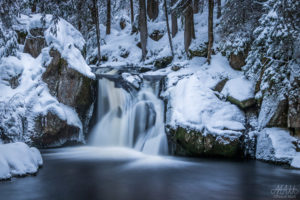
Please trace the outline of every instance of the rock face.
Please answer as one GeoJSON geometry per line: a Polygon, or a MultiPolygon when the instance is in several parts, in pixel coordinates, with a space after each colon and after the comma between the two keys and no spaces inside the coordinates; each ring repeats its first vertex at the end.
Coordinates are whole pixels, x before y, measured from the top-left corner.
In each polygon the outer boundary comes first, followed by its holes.
{"type": "Polygon", "coordinates": [[[247,56],[246,56],[241,52],[240,51],[237,55],[233,54],[230,55],[229,60],[230,65],[233,69],[237,70],[241,70],[244,65],[246,64],[245,60],[247,56]]]}
{"type": "Polygon", "coordinates": [[[287,123],[288,115],[287,117],[288,109],[288,104],[287,99],[284,99],[280,100],[276,108],[271,117],[271,118],[267,124],[267,127],[287,127],[287,123]]]}
{"type": "Polygon", "coordinates": [[[54,113],[50,111],[44,116],[41,115],[36,118],[33,136],[31,138],[35,146],[42,147],[56,146],[56,143],[64,143],[67,141],[72,141],[72,138],[78,138],[80,133],[80,128],[76,126],[69,125],[66,121],[61,119],[54,113]]]}
{"type": "MultiPolygon", "coordinates": [[[[35,58],[40,54],[42,49],[46,46],[46,42],[44,37],[43,36],[44,29],[40,28],[35,28],[37,29],[32,29],[31,28],[30,33],[26,38],[24,46],[24,53],[28,53],[34,57],[35,58]]],[[[21,37],[20,40],[21,42],[21,37]]]]}
{"type": "Polygon", "coordinates": [[[49,53],[52,58],[51,62],[48,66],[42,77],[44,82],[48,84],[48,86],[51,95],[56,96],[59,102],[72,107],[74,107],[83,123],[86,118],[87,111],[94,101],[96,96],[95,93],[96,81],[89,78],[85,76],[73,69],[69,67],[67,61],[63,59],[58,51],[52,48],[49,53]]]}
{"type": "Polygon", "coordinates": [[[300,132],[300,77],[295,77],[291,85],[292,86],[291,90],[289,94],[290,94],[288,98],[288,127],[296,129],[296,131],[300,132]]]}
{"type": "Polygon", "coordinates": [[[238,157],[242,154],[241,145],[241,141],[240,143],[241,138],[237,136],[229,137],[225,135],[220,135],[216,136],[211,134],[207,134],[205,135],[198,131],[190,130],[186,128],[179,127],[175,130],[171,129],[171,136],[176,144],[175,153],[179,155],[200,156],[234,157],[238,157]]]}

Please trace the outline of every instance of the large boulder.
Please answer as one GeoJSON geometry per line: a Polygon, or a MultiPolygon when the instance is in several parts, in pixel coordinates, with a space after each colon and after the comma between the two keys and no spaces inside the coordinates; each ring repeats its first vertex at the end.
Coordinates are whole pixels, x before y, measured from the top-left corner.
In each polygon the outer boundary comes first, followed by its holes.
{"type": "Polygon", "coordinates": [[[32,141],[35,146],[42,147],[49,147],[64,144],[67,142],[72,142],[74,139],[74,143],[77,143],[81,133],[80,127],[68,124],[66,120],[62,120],[58,115],[50,111],[45,115],[39,115],[35,120],[35,124],[34,131],[31,136],[32,141]]]}
{"type": "Polygon", "coordinates": [[[58,51],[52,48],[49,53],[52,58],[50,65],[46,66],[46,70],[42,77],[43,81],[48,84],[49,91],[51,95],[56,96],[59,102],[72,107],[76,110],[79,115],[80,119],[84,122],[88,110],[94,101],[96,94],[95,96],[96,81],[88,77],[69,67],[68,66],[68,62],[64,59],[58,51]]]}
{"type": "Polygon", "coordinates": [[[217,135],[208,133],[204,134],[199,131],[187,128],[177,127],[177,129],[171,129],[170,133],[174,139],[172,140],[176,142],[175,154],[182,155],[197,156],[201,156],[234,157],[238,157],[242,155],[241,144],[241,136],[233,135],[217,135]]]}

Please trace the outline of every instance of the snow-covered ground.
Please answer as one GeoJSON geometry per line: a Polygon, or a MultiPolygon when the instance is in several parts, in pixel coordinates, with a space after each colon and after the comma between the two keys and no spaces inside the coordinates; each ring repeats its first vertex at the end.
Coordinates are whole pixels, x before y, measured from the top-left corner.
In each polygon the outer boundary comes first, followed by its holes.
{"type": "Polygon", "coordinates": [[[3,179],[8,179],[12,177],[13,176],[22,176],[28,174],[33,174],[37,172],[39,168],[39,167],[43,165],[43,160],[39,151],[39,150],[33,147],[29,148],[26,144],[19,142],[15,143],[5,144],[0,144],[0,180],[3,179]]]}

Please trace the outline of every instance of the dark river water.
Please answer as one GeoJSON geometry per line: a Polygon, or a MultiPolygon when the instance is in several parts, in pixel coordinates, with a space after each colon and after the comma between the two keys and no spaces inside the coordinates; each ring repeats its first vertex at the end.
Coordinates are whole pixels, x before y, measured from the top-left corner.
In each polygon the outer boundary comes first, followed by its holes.
{"type": "Polygon", "coordinates": [[[20,200],[33,199],[42,200],[69,199],[73,200],[80,199],[101,199],[108,200],[121,199],[135,200],[160,199],[164,200],[173,199],[199,200],[218,199],[286,199],[290,197],[294,199],[300,198],[300,171],[288,169],[283,167],[257,161],[236,161],[204,159],[193,159],[170,157],[147,156],[129,149],[113,148],[78,147],[44,150],[43,153],[44,165],[36,176],[29,176],[22,178],[14,178],[9,181],[0,182],[0,200],[20,200]],[[281,188],[281,196],[273,196],[280,193],[273,193],[281,188]],[[287,196],[287,191],[292,194],[295,196],[287,196]]]}

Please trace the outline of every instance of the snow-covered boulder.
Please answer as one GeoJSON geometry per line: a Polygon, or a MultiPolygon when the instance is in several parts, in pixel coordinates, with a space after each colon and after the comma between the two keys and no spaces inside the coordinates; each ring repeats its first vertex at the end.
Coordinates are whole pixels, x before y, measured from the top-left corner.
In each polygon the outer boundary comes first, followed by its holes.
{"type": "Polygon", "coordinates": [[[240,75],[234,71],[230,71],[230,66],[224,62],[220,56],[215,56],[212,60],[212,64],[209,66],[204,65],[200,67],[196,66],[197,71],[192,73],[192,75],[184,75],[184,69],[169,74],[167,78],[167,89],[164,95],[168,103],[167,108],[167,125],[169,129],[169,133],[177,145],[175,152],[180,153],[196,155],[224,156],[229,157],[241,155],[241,138],[245,129],[245,117],[244,112],[240,110],[237,106],[225,101],[220,100],[216,95],[216,92],[212,90],[223,77],[232,78],[240,75]],[[173,73],[178,75],[173,77],[173,73]]]}
{"type": "Polygon", "coordinates": [[[255,104],[254,91],[254,84],[250,81],[248,80],[244,77],[239,77],[234,79],[227,81],[221,93],[226,97],[227,97],[227,100],[243,109],[244,109],[251,106],[255,104]]]}
{"type": "Polygon", "coordinates": [[[19,53],[17,57],[9,57],[1,59],[0,68],[1,73],[0,78],[0,90],[4,91],[0,97],[0,138],[6,142],[11,142],[22,141],[30,144],[44,147],[51,146],[58,146],[68,142],[84,143],[84,132],[87,132],[89,120],[93,110],[93,103],[95,98],[94,91],[96,86],[95,75],[91,72],[91,68],[87,65],[81,53],[85,47],[85,42],[81,34],[70,24],[61,18],[56,25],[51,21],[52,15],[46,15],[45,22],[45,26],[42,25],[41,20],[42,15],[36,14],[28,16],[23,15],[19,18],[20,26],[18,26],[19,32],[24,32],[26,36],[24,51],[29,53],[19,53]],[[41,45],[37,45],[41,37],[45,42],[45,48],[41,45]],[[30,40],[34,45],[25,45],[30,40]],[[50,31],[56,28],[56,34],[50,31]]]}
{"type": "MultiPolygon", "coordinates": [[[[297,140],[293,137],[292,137],[287,129],[279,128],[264,128],[258,135],[257,139],[256,154],[256,158],[262,160],[275,162],[282,163],[286,163],[290,164],[292,162],[296,155],[296,147],[293,143],[297,140]]],[[[297,160],[294,161],[297,162],[297,160]]]]}
{"type": "Polygon", "coordinates": [[[0,144],[0,180],[3,179],[8,179],[12,177],[13,176],[23,176],[27,174],[34,174],[38,171],[39,167],[43,165],[43,161],[40,153],[39,150],[33,147],[29,148],[26,144],[19,142],[15,143],[5,144],[0,144]]]}

